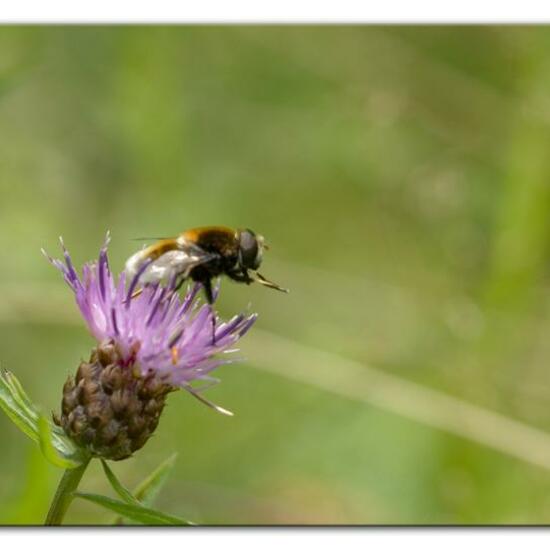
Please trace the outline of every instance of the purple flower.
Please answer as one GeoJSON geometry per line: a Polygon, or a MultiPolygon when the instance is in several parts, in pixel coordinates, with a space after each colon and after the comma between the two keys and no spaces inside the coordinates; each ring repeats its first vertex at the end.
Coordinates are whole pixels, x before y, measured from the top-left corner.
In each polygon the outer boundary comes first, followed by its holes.
{"type": "Polygon", "coordinates": [[[174,282],[166,286],[156,285],[142,287],[139,293],[139,273],[129,282],[123,271],[117,279],[110,271],[106,249],[110,240],[108,234],[105,243],[100,251],[98,261],[85,264],[80,278],[73,265],[70,256],[63,243],[64,261],[51,258],[43,251],[52,264],[62,272],[65,280],[74,291],[77,304],[92,334],[99,343],[107,341],[114,343],[120,358],[119,365],[135,370],[142,376],[149,376],[153,373],[172,386],[185,388],[197,397],[197,388],[191,388],[190,383],[195,380],[205,381],[209,385],[217,380],[209,376],[210,372],[220,365],[234,362],[226,358],[228,354],[237,350],[232,348],[253,324],[257,315],[237,315],[227,322],[215,321],[215,330],[212,316],[216,314],[208,304],[200,305],[197,295],[202,285],[196,283],[182,299],[174,289],[174,282]]]}

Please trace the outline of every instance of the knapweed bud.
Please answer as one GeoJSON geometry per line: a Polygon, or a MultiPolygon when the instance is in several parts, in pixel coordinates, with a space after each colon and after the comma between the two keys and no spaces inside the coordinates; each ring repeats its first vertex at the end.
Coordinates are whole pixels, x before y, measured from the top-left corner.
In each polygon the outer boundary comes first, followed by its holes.
{"type": "Polygon", "coordinates": [[[128,457],[143,446],[155,430],[164,407],[167,394],[175,388],[161,380],[153,370],[143,377],[140,372],[121,365],[120,357],[113,342],[106,342],[101,344],[93,351],[89,361],[81,363],[74,378],[70,376],[64,385],[61,412],[58,421],[65,431],[78,445],[87,449],[92,455],[113,460],[120,460],[128,457]]]}
{"type": "Polygon", "coordinates": [[[256,315],[238,315],[224,323],[211,319],[215,314],[211,306],[205,304],[199,307],[197,295],[201,285],[195,285],[182,299],[172,286],[149,285],[136,292],[139,282],[137,277],[127,283],[124,271],[115,282],[109,267],[105,243],[97,262],[85,264],[81,278],[75,270],[67,250],[63,248],[65,262],[47,257],[63,274],[66,281],[75,293],[77,303],[90,331],[98,343],[88,362],[81,363],[74,377],[69,377],[63,389],[61,414],[53,418],[75,442],[95,456],[115,460],[127,458],[144,445],[156,428],[168,393],[179,388],[187,390],[204,402],[209,402],[198,394],[201,388],[192,387],[191,383],[200,379],[208,385],[217,380],[208,375],[218,366],[232,362],[219,354],[232,351],[231,347],[245,334],[255,321],[256,315]]]}

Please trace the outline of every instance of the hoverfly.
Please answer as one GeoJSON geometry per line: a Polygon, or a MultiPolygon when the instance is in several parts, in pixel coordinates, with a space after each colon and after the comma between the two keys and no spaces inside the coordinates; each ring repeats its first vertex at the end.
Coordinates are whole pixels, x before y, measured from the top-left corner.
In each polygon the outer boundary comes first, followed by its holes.
{"type": "Polygon", "coordinates": [[[128,277],[132,279],[139,275],[138,279],[143,285],[174,281],[176,291],[188,279],[202,283],[207,302],[211,305],[214,301],[212,279],[224,275],[237,282],[249,284],[254,282],[284,292],[289,291],[268,280],[257,271],[262,261],[263,252],[267,247],[262,236],[255,234],[251,229],[234,229],[222,226],[209,226],[190,229],[173,238],[162,239],[132,255],[126,262],[125,270],[128,277]]]}

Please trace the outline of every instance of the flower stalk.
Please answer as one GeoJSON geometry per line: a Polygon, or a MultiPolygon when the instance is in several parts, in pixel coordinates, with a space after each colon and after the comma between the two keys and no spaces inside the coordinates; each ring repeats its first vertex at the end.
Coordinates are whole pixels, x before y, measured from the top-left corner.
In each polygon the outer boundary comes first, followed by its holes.
{"type": "Polygon", "coordinates": [[[61,525],[64,516],[74,497],[74,494],[90,461],[91,456],[85,460],[81,465],[75,468],[65,470],[55,494],[46,518],[45,525],[61,525]]]}

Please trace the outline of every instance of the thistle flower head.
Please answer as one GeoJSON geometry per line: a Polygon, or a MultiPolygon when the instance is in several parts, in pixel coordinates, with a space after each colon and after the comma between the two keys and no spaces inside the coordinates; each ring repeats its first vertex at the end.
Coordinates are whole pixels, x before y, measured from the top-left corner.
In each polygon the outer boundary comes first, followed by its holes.
{"type": "Polygon", "coordinates": [[[91,333],[99,343],[109,341],[115,343],[121,366],[137,368],[143,376],[155,372],[172,385],[187,388],[190,382],[197,379],[211,380],[207,374],[220,365],[231,362],[227,359],[218,357],[220,353],[227,354],[254,323],[256,315],[238,315],[224,323],[215,323],[214,336],[212,320],[213,309],[206,304],[198,307],[197,295],[202,285],[196,284],[188,291],[183,299],[174,290],[174,283],[165,286],[157,285],[144,287],[139,294],[135,293],[139,283],[140,272],[130,282],[123,271],[117,279],[111,274],[107,254],[109,235],[100,251],[98,261],[85,264],[80,278],[73,265],[69,253],[63,244],[64,262],[48,257],[54,266],[58,268],[73,291],[80,311],[91,333]]]}
{"type": "Polygon", "coordinates": [[[116,459],[125,458],[143,445],[156,427],[167,393],[178,388],[184,388],[203,401],[223,412],[200,396],[191,384],[194,380],[203,380],[207,386],[217,381],[209,375],[218,366],[232,362],[227,355],[255,321],[256,316],[240,314],[225,323],[211,317],[217,315],[208,304],[199,305],[198,293],[201,285],[196,283],[182,299],[175,290],[175,280],[165,286],[155,285],[139,288],[139,273],[130,281],[123,271],[117,279],[110,270],[107,254],[108,235],[97,261],[85,264],[79,277],[63,244],[64,261],[47,257],[61,272],[74,293],[80,311],[98,345],[89,361],[81,364],[74,379],[70,377],[65,385],[61,416],[58,421],[69,435],[96,455],[116,459]]]}

